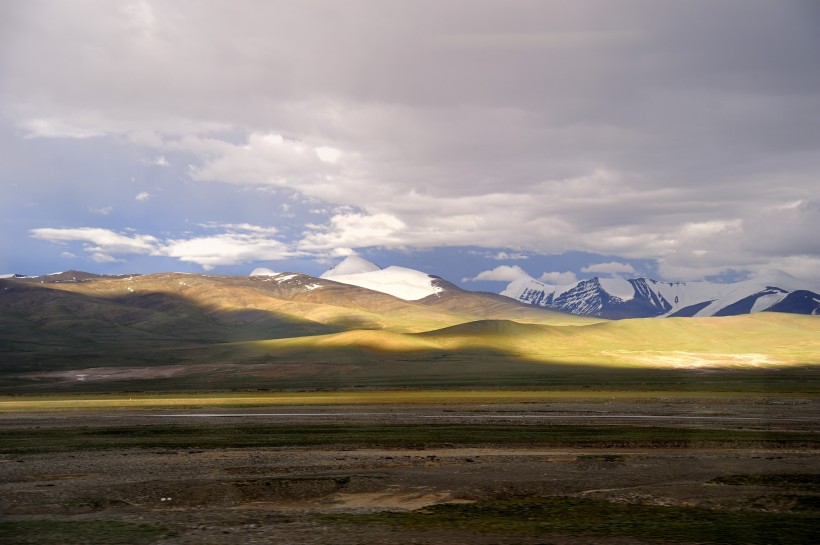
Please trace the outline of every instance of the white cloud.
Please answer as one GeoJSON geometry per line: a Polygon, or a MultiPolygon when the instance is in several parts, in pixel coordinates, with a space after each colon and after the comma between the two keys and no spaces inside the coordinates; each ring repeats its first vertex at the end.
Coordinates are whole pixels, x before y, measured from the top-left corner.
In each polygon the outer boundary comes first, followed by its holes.
{"type": "Polygon", "coordinates": [[[66,259],[76,259],[77,257],[76,255],[70,252],[66,251],[60,254],[60,257],[66,259]]]}
{"type": "Polygon", "coordinates": [[[45,228],[32,229],[30,233],[32,237],[56,243],[82,242],[84,246],[84,251],[91,254],[93,259],[98,262],[109,262],[115,260],[114,255],[132,255],[137,254],[156,255],[160,248],[160,241],[151,235],[140,235],[128,236],[107,229],[82,227],[65,229],[45,228]]]}
{"type": "Polygon", "coordinates": [[[89,208],[89,211],[93,213],[107,216],[108,215],[113,211],[113,207],[109,206],[105,207],[99,208],[89,208]]]}
{"type": "Polygon", "coordinates": [[[516,266],[501,265],[491,270],[482,271],[474,277],[463,278],[461,282],[484,281],[504,281],[509,282],[520,278],[529,276],[520,266],[514,265],[516,266]]]}
{"type": "Polygon", "coordinates": [[[218,235],[166,241],[161,250],[161,254],[179,259],[180,261],[195,263],[202,266],[206,270],[210,270],[217,266],[229,265],[259,261],[271,261],[284,259],[298,254],[290,249],[285,243],[260,234],[225,233],[218,235]]]}
{"type": "Polygon", "coordinates": [[[286,188],[293,191],[293,199],[300,199],[304,202],[320,202],[345,205],[354,204],[376,198],[389,199],[396,196],[389,184],[374,184],[372,177],[363,172],[360,155],[354,152],[346,152],[327,146],[319,146],[310,138],[298,140],[267,132],[254,132],[249,134],[245,143],[237,144],[215,138],[186,137],[167,144],[169,149],[192,153],[199,157],[199,162],[190,166],[189,173],[192,178],[199,181],[213,181],[265,188],[286,188]]]}
{"type": "Polygon", "coordinates": [[[321,146],[314,149],[319,159],[327,163],[336,164],[342,153],[340,150],[331,147],[325,146],[321,146]]]}
{"type": "Polygon", "coordinates": [[[577,276],[572,271],[568,271],[564,272],[544,272],[539,278],[539,280],[553,285],[567,285],[576,283],[578,280],[577,276]]]}
{"type": "Polygon", "coordinates": [[[28,131],[25,138],[71,138],[84,139],[104,135],[104,131],[90,127],[84,127],[83,124],[75,124],[69,121],[62,119],[33,118],[24,121],[20,124],[28,131]]]}
{"type": "Polygon", "coordinates": [[[103,264],[107,263],[124,262],[124,260],[119,258],[114,257],[114,256],[104,252],[91,252],[91,259],[97,263],[103,264]]]}
{"type": "Polygon", "coordinates": [[[530,257],[526,254],[518,252],[511,253],[500,251],[492,256],[492,259],[499,260],[525,260],[530,257]]]}
{"type": "Polygon", "coordinates": [[[146,201],[153,197],[153,195],[147,192],[140,192],[135,196],[135,200],[142,202],[146,201]]]}
{"type": "Polygon", "coordinates": [[[658,271],[666,278],[694,280],[731,271],[744,271],[752,273],[780,270],[801,278],[810,278],[817,275],[811,272],[813,264],[820,260],[820,238],[816,236],[816,226],[820,224],[820,200],[803,199],[782,205],[768,207],[758,211],[751,217],[699,223],[690,223],[681,227],[674,235],[675,244],[673,250],[666,253],[658,259],[658,271]]]}
{"type": "Polygon", "coordinates": [[[593,264],[582,268],[580,272],[587,273],[597,273],[615,275],[635,274],[637,272],[632,265],[625,263],[617,262],[613,262],[593,264]]]}
{"type": "Polygon", "coordinates": [[[236,224],[212,222],[208,222],[199,225],[206,228],[213,229],[225,229],[231,232],[239,231],[243,231],[258,234],[272,235],[278,233],[278,228],[271,226],[264,227],[246,223],[236,224]]]}
{"type": "Polygon", "coordinates": [[[160,156],[156,157],[153,163],[156,166],[163,166],[161,167],[169,166],[170,164],[164,156],[160,155],[160,156]]]}
{"type": "Polygon", "coordinates": [[[394,216],[387,214],[380,214],[370,215],[359,213],[343,212],[335,215],[331,218],[329,226],[315,226],[314,230],[306,233],[304,237],[299,243],[299,247],[304,250],[333,250],[339,248],[349,248],[379,246],[400,246],[405,238],[402,233],[406,226],[403,222],[394,216]]]}
{"type": "Polygon", "coordinates": [[[347,257],[351,256],[358,255],[356,251],[351,248],[338,247],[330,251],[330,255],[333,257],[347,257]]]}
{"type": "Polygon", "coordinates": [[[208,271],[217,266],[240,264],[255,261],[268,261],[284,259],[304,254],[294,250],[288,244],[270,237],[276,230],[245,224],[232,225],[228,224],[219,227],[228,228],[229,232],[212,235],[162,241],[153,236],[137,234],[130,236],[105,229],[93,228],[81,228],[67,229],[45,228],[33,229],[30,233],[32,237],[55,243],[82,242],[84,251],[97,263],[121,262],[121,256],[134,255],[167,256],[176,258],[184,262],[196,263],[208,271]]]}

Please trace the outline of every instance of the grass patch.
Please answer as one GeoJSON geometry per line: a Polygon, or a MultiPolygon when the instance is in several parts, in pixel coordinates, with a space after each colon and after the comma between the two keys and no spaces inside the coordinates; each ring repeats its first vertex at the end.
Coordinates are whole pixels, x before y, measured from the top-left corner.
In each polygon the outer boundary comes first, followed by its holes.
{"type": "Polygon", "coordinates": [[[578,460],[582,462],[600,462],[611,463],[624,462],[628,458],[624,455],[616,454],[588,454],[584,455],[579,455],[578,460]]]}
{"type": "Polygon", "coordinates": [[[163,424],[101,428],[19,429],[6,430],[0,437],[0,452],[15,454],[83,450],[90,451],[126,448],[264,448],[299,447],[364,448],[414,448],[458,446],[517,446],[615,448],[683,448],[706,447],[749,448],[816,448],[820,443],[816,434],[801,432],[746,431],[650,427],[561,425],[549,426],[519,424],[475,425],[432,424],[422,425],[213,425],[191,426],[163,424]]]}
{"type": "Polygon", "coordinates": [[[147,545],[172,534],[166,529],[150,525],[111,521],[70,521],[30,520],[32,521],[0,522],[0,542],[6,545],[147,545]]]}
{"type": "Polygon", "coordinates": [[[708,482],[711,484],[716,484],[742,486],[761,486],[795,488],[816,491],[820,491],[820,474],[737,474],[717,477],[708,482]]]}
{"type": "Polygon", "coordinates": [[[360,515],[348,514],[319,516],[324,521],[361,524],[386,524],[412,530],[442,529],[462,532],[516,534],[535,536],[545,535],[624,536],[662,542],[677,541],[734,545],[793,545],[820,542],[820,517],[807,514],[796,514],[727,511],[614,503],[588,499],[553,497],[496,500],[466,505],[439,505],[419,511],[403,513],[388,512],[360,515]]]}

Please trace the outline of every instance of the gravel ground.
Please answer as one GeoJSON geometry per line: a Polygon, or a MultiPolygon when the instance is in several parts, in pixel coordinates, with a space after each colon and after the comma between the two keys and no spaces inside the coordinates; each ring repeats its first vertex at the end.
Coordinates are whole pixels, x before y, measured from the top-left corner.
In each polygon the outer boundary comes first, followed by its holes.
{"type": "MultiPolygon", "coordinates": [[[[176,535],[156,542],[163,545],[252,544],[475,544],[641,544],[640,539],[549,536],[468,535],[443,531],[413,532],[380,525],[362,526],[325,522],[314,515],[326,513],[370,513],[385,510],[414,510],[437,504],[533,495],[586,497],[619,502],[731,509],[789,510],[783,491],[759,486],[732,486],[709,484],[716,477],[735,474],[816,473],[820,461],[816,450],[708,449],[584,449],[514,448],[502,446],[481,448],[375,449],[336,450],[331,448],[231,449],[196,450],[140,449],[0,456],[0,520],[112,520],[155,524],[172,530],[176,535]]],[[[0,415],[0,428],[166,424],[176,420],[211,422],[304,422],[425,422],[432,416],[453,422],[518,422],[522,416],[564,423],[590,422],[593,415],[622,416],[625,423],[643,425],[630,417],[650,415],[676,417],[646,424],[709,427],[817,430],[817,404],[812,399],[756,402],[639,403],[412,407],[297,407],[223,411],[237,416],[173,417],[166,411],[119,414],[80,413],[0,415]],[[684,416],[714,417],[718,420],[680,419],[684,416]],[[252,416],[241,412],[273,416],[252,416]]]]}

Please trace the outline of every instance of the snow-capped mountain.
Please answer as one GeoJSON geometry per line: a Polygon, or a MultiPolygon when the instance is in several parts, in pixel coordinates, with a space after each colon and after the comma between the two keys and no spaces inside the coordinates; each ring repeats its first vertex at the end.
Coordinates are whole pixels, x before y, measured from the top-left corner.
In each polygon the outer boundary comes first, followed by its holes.
{"type": "Polygon", "coordinates": [[[319,277],[324,278],[328,278],[352,274],[358,274],[378,271],[383,270],[378,266],[360,257],[354,255],[346,258],[338,264],[325,272],[319,277]]]}
{"type": "Polygon", "coordinates": [[[376,265],[358,256],[350,256],[323,274],[319,277],[337,282],[356,286],[388,294],[406,300],[417,300],[440,293],[443,289],[437,282],[438,278],[423,272],[403,267],[393,266],[382,269],[376,265]]]}
{"type": "Polygon", "coordinates": [[[250,274],[251,277],[258,276],[275,276],[279,274],[268,268],[262,267],[258,267],[253,270],[250,274]]]}
{"type": "Polygon", "coordinates": [[[765,311],[789,312],[803,314],[820,314],[820,288],[782,272],[734,283],[688,282],[663,282],[646,278],[628,279],[611,279],[595,278],[561,286],[549,285],[529,277],[524,277],[511,282],[501,294],[525,303],[580,315],[614,319],[663,316],[672,317],[713,316],[726,316],[765,311]]]}

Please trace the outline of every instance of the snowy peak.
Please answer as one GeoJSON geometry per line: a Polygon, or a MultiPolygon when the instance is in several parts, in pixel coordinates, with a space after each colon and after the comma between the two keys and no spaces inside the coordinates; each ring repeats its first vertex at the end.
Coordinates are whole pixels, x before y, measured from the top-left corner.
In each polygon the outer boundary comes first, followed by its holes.
{"type": "Polygon", "coordinates": [[[349,256],[340,263],[323,273],[319,278],[328,278],[345,275],[373,272],[381,270],[378,266],[358,256],[349,256]]]}
{"type": "Polygon", "coordinates": [[[436,282],[437,278],[426,273],[412,269],[396,266],[392,266],[382,269],[374,264],[357,256],[350,256],[336,266],[322,274],[321,278],[332,280],[340,283],[352,285],[388,294],[406,300],[417,300],[440,293],[443,289],[436,282]]]}
{"type": "Polygon", "coordinates": [[[275,276],[279,273],[277,273],[268,268],[260,267],[254,269],[250,274],[251,277],[258,276],[275,276]]]}
{"type": "Polygon", "coordinates": [[[783,273],[776,273],[759,278],[728,284],[704,282],[665,282],[644,278],[626,280],[594,278],[563,286],[550,286],[527,276],[512,282],[501,294],[531,305],[541,306],[580,315],[613,319],[664,316],[679,317],[702,316],[725,316],[765,311],[794,312],[804,314],[820,314],[820,296],[805,282],[783,273]]]}
{"type": "Polygon", "coordinates": [[[610,318],[643,317],[658,315],[662,312],[658,309],[666,310],[663,301],[641,295],[647,291],[644,285],[634,280],[605,279],[595,278],[584,280],[569,285],[552,286],[530,278],[519,279],[510,284],[501,294],[529,304],[546,307],[579,315],[610,318]]]}

